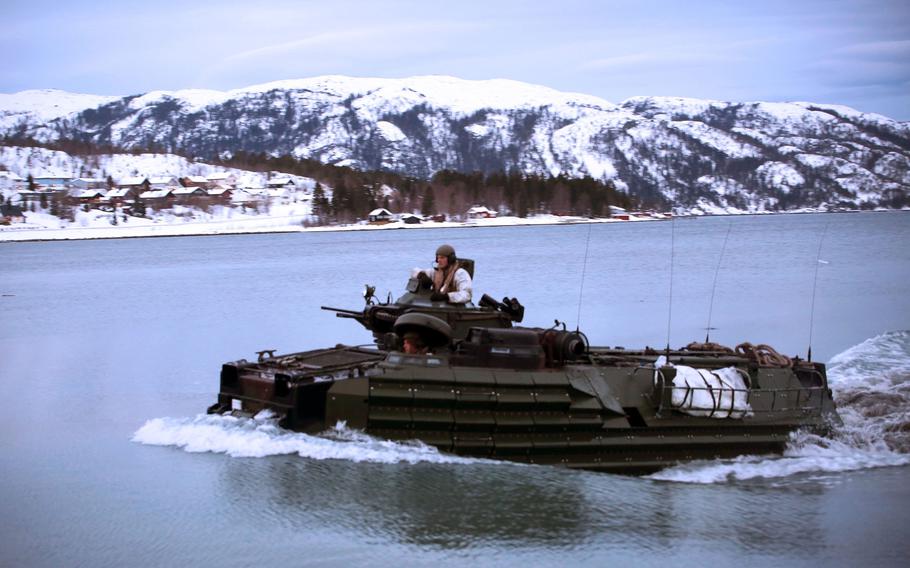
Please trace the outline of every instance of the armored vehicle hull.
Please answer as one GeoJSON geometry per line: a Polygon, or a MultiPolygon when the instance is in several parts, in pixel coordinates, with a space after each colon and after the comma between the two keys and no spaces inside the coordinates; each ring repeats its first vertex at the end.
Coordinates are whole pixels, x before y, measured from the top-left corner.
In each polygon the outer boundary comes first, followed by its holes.
{"type": "Polygon", "coordinates": [[[255,413],[268,408],[276,413],[285,428],[316,434],[342,423],[375,436],[393,440],[418,440],[458,455],[622,473],[647,473],[684,461],[782,452],[792,431],[803,428],[823,435],[838,419],[822,364],[784,358],[768,360],[754,350],[730,350],[702,344],[671,351],[587,348],[565,360],[540,346],[549,331],[514,328],[492,332],[478,328],[450,352],[415,355],[379,349],[341,346],[223,365],[219,400],[208,411],[255,413]],[[741,384],[679,383],[680,373],[695,368],[703,375],[734,373],[743,380],[741,384]]]}
{"type": "MultiPolygon", "coordinates": [[[[403,296],[395,302],[375,303],[372,287],[367,286],[363,310],[328,309],[355,320],[372,332],[377,348],[342,346],[277,356],[261,351],[256,362],[239,361],[223,364],[218,402],[209,408],[210,413],[275,411],[282,427],[317,434],[342,423],[375,436],[395,440],[417,440],[458,455],[626,473],[651,472],[682,461],[782,452],[793,431],[804,428],[823,435],[838,419],[823,364],[784,357],[769,347],[741,344],[734,350],[710,343],[692,344],[677,350],[632,350],[589,346],[585,334],[565,330],[513,327],[523,319],[524,308],[514,297],[497,301],[484,294],[478,306],[435,301],[423,283],[412,277],[403,296]],[[423,329],[422,351],[412,352],[412,343],[423,329]]],[[[473,275],[473,260],[461,259],[462,265],[473,275]]]]}

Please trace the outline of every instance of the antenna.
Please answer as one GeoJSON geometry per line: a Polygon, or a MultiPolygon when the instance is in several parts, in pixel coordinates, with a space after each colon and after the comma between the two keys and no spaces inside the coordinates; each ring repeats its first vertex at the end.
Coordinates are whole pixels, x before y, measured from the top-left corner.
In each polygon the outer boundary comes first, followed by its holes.
{"type": "Polygon", "coordinates": [[[670,343],[670,337],[672,313],[673,283],[673,270],[675,250],[675,222],[676,218],[675,215],[671,221],[671,238],[670,261],[669,295],[668,302],[668,316],[666,349],[668,362],[669,361],[670,343]]]}
{"type": "Polygon", "coordinates": [[[579,294],[577,318],[576,319],[576,331],[579,331],[580,327],[580,315],[582,303],[582,297],[585,279],[588,254],[591,232],[593,225],[591,222],[588,227],[583,265],[583,269],[579,294]]]}
{"type": "Polygon", "coordinates": [[[807,357],[807,361],[811,362],[812,358],[812,342],[814,322],[814,311],[818,277],[819,269],[821,262],[821,253],[823,242],[827,232],[830,223],[830,219],[828,219],[825,224],[819,240],[814,274],[809,323],[809,343],[807,357]]]}
{"type": "Polygon", "coordinates": [[[710,334],[713,309],[713,302],[714,302],[716,286],[718,278],[719,270],[721,266],[730,233],[732,226],[732,220],[729,220],[725,238],[723,242],[722,248],[715,271],[712,287],[706,331],[705,344],[710,342],[709,336],[710,334]]]}

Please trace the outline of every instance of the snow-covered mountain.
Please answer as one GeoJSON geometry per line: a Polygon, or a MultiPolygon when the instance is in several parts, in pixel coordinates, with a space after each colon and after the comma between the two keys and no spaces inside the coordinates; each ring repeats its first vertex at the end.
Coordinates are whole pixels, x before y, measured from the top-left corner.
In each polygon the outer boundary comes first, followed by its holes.
{"type": "Polygon", "coordinates": [[[617,105],[595,97],[506,80],[474,81],[435,76],[400,79],[375,79],[330,76],[265,84],[227,92],[192,90],[171,92],[157,91],[138,96],[96,100],[57,92],[70,103],[66,112],[45,112],[30,92],[0,96],[0,135],[30,137],[46,141],[68,138],[129,148],[150,148],[208,157],[242,151],[294,156],[363,169],[387,170],[426,178],[442,169],[493,171],[508,170],[609,179],[642,199],[685,208],[763,210],[788,209],[811,206],[894,207],[910,205],[910,124],[844,107],[809,103],[728,102],[662,97],[635,97],[617,105]]]}

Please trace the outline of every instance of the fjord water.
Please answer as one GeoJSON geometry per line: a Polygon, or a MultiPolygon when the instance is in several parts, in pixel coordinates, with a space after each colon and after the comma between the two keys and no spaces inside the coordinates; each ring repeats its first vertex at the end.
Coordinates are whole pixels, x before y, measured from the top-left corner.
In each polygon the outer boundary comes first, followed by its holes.
{"type": "Polygon", "coordinates": [[[0,246],[0,378],[5,399],[1,416],[0,566],[246,565],[592,565],[627,561],[639,565],[733,563],[750,566],[905,565],[910,556],[910,465],[907,429],[910,422],[910,212],[683,219],[651,223],[292,234],[11,244],[0,246]],[[811,332],[813,359],[831,362],[830,378],[846,425],[833,440],[796,436],[785,456],[690,464],[645,479],[454,458],[418,444],[393,444],[341,428],[318,438],[279,430],[268,416],[248,419],[200,416],[216,397],[220,364],[271,347],[286,352],[342,343],[368,343],[368,332],[319,308],[320,304],[358,309],[363,283],[375,284],[380,297],[400,294],[411,267],[428,266],[436,246],[444,241],[477,262],[475,295],[515,296],[525,304],[527,325],[550,326],[555,318],[586,332],[594,345],[665,346],[703,340],[710,311],[712,341],[769,343],[784,354],[805,356],[811,332]]]}

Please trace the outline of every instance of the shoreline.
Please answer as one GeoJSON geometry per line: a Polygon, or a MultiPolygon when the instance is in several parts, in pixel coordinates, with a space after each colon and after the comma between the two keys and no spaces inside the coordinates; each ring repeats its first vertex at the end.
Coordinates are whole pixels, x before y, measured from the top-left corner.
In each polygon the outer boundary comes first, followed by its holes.
{"type": "Polygon", "coordinates": [[[659,221],[667,219],[638,218],[627,221],[609,218],[588,219],[580,217],[559,218],[554,216],[541,216],[530,218],[505,217],[493,219],[481,219],[468,222],[435,222],[410,225],[398,222],[376,225],[363,224],[335,225],[305,227],[301,225],[276,224],[268,226],[269,221],[275,221],[283,218],[224,220],[182,224],[148,224],[135,227],[122,225],[107,227],[89,227],[0,229],[0,244],[26,242],[44,242],[173,237],[185,237],[328,232],[450,229],[492,227],[572,225],[578,224],[659,221]],[[267,225],[245,228],[233,226],[246,222],[260,222],[267,225]]]}
{"type": "MultiPolygon", "coordinates": [[[[493,227],[516,227],[666,221],[672,220],[667,218],[635,217],[628,219],[568,217],[543,215],[529,218],[503,217],[492,219],[479,219],[466,222],[435,222],[410,225],[399,222],[378,225],[364,224],[334,225],[305,227],[300,224],[291,225],[280,221],[295,218],[299,216],[235,219],[187,223],[147,224],[136,226],[121,225],[108,227],[26,228],[0,228],[0,245],[8,243],[73,241],[144,238],[186,237],[323,232],[453,229],[493,227]],[[245,228],[236,226],[246,222],[258,225],[245,228]]],[[[701,217],[726,217],[834,213],[882,213],[907,211],[901,210],[846,211],[829,212],[823,211],[804,211],[695,215],[671,218],[695,220],[701,217]]]]}

